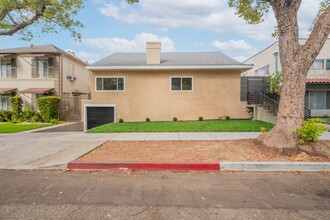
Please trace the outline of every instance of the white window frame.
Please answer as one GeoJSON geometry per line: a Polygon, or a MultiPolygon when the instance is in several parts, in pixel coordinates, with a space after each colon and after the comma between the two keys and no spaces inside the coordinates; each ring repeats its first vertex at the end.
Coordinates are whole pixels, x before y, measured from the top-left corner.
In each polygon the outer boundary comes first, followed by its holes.
{"type": "MultiPolygon", "coordinates": [[[[49,74],[49,59],[47,58],[38,58],[37,61],[37,74],[38,78],[48,78],[49,74]],[[43,72],[43,76],[42,77],[39,71],[40,71],[39,64],[39,62],[46,62],[47,64],[46,72],[47,73],[43,72]]],[[[44,72],[44,69],[43,70],[44,72]]]]}
{"type": "Polygon", "coordinates": [[[126,78],[123,76],[96,76],[95,79],[95,92],[125,92],[126,88],[126,78]],[[97,79],[98,79],[100,78],[104,79],[105,78],[117,78],[117,89],[115,90],[104,90],[103,87],[103,79],[102,82],[102,90],[98,90],[97,87],[97,79]],[[124,89],[122,90],[118,90],[118,78],[123,78],[124,82],[124,89]]]}
{"type": "Polygon", "coordinates": [[[9,100],[11,96],[9,95],[0,95],[0,110],[9,110],[13,109],[11,108],[11,104],[9,100]],[[6,98],[7,102],[6,104],[6,108],[2,108],[4,107],[3,104],[2,99],[3,101],[3,97],[6,98]]]}
{"type": "Polygon", "coordinates": [[[326,109],[327,105],[327,90],[307,90],[308,94],[308,104],[307,108],[311,110],[326,110],[327,108],[326,109]],[[325,94],[324,98],[325,108],[323,109],[314,109],[310,108],[310,102],[311,104],[310,97],[310,92],[324,92],[325,94]]]}
{"type": "Polygon", "coordinates": [[[315,59],[312,64],[310,68],[310,70],[325,70],[326,68],[326,59],[315,59]],[[323,68],[321,69],[315,69],[315,61],[323,61],[323,68]]]}
{"type": "Polygon", "coordinates": [[[194,90],[194,77],[192,76],[170,76],[170,83],[169,81],[170,87],[170,92],[193,92],[194,90]],[[185,78],[191,78],[192,80],[192,86],[191,90],[182,90],[182,79],[185,78]],[[181,90],[172,90],[172,78],[181,78],[181,90]]]}
{"type": "Polygon", "coordinates": [[[11,78],[11,72],[12,66],[11,59],[9,58],[4,58],[0,59],[0,78],[11,78]],[[2,77],[3,73],[2,72],[2,63],[6,63],[6,64],[10,63],[9,70],[7,64],[6,66],[6,76],[4,77],[2,77]]]}
{"type": "Polygon", "coordinates": [[[87,108],[90,107],[113,107],[114,109],[114,123],[118,122],[117,121],[116,112],[116,105],[114,104],[85,104],[84,107],[84,131],[87,131],[87,108]]]}
{"type": "Polygon", "coordinates": [[[72,76],[74,76],[74,63],[70,62],[67,62],[67,75],[72,76]]]}

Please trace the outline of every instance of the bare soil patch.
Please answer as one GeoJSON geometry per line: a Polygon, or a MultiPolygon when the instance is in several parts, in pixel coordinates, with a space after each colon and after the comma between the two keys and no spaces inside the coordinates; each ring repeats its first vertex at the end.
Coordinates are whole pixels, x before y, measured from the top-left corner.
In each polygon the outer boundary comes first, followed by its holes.
{"type": "Polygon", "coordinates": [[[107,162],[127,162],[131,161],[138,162],[198,162],[251,161],[320,161],[324,162],[330,160],[324,157],[310,156],[304,153],[299,153],[288,156],[283,155],[277,151],[263,147],[255,140],[248,139],[250,140],[236,140],[214,141],[109,141],[86,155],[78,159],[80,161],[107,162]]]}

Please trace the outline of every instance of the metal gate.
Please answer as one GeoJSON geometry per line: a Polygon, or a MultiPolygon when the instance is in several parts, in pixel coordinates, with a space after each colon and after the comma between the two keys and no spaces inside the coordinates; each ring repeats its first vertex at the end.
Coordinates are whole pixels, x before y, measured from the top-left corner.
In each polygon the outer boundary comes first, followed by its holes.
{"type": "Polygon", "coordinates": [[[88,99],[88,96],[86,95],[72,96],[74,95],[62,95],[61,99],[61,109],[60,118],[61,120],[70,121],[80,121],[81,119],[81,100],[84,99],[88,99]]]}

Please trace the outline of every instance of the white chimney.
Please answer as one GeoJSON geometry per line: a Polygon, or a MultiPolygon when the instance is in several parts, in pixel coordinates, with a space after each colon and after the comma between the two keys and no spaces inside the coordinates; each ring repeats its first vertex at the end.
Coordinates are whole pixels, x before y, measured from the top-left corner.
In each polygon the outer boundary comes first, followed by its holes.
{"type": "Polygon", "coordinates": [[[146,45],[146,64],[160,64],[161,60],[161,56],[160,58],[161,52],[161,43],[159,42],[147,42],[146,45]]]}

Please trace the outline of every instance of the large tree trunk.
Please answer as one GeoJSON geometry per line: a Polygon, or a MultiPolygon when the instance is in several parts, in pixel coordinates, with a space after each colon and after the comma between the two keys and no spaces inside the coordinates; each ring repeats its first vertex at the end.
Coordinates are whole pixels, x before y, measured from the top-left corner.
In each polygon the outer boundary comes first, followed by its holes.
{"type": "Polygon", "coordinates": [[[279,109],[275,126],[271,131],[263,134],[258,137],[258,138],[265,146],[275,148],[293,148],[297,145],[298,139],[295,130],[300,127],[304,119],[304,111],[305,87],[305,81],[307,73],[303,73],[299,68],[299,64],[295,64],[288,67],[285,74],[283,76],[283,82],[281,91],[281,95],[279,109]]]}
{"type": "Polygon", "coordinates": [[[262,134],[257,138],[266,146],[279,149],[290,148],[296,148],[298,139],[295,130],[300,127],[304,119],[304,101],[306,85],[305,81],[309,68],[323,46],[330,32],[330,10],[329,8],[321,15],[316,23],[312,32],[305,45],[300,45],[298,41],[298,34],[299,36],[297,17],[297,12],[301,4],[301,0],[269,0],[272,7],[277,21],[279,34],[279,51],[282,68],[283,81],[281,89],[281,95],[279,109],[275,126],[270,132],[262,134]]]}

